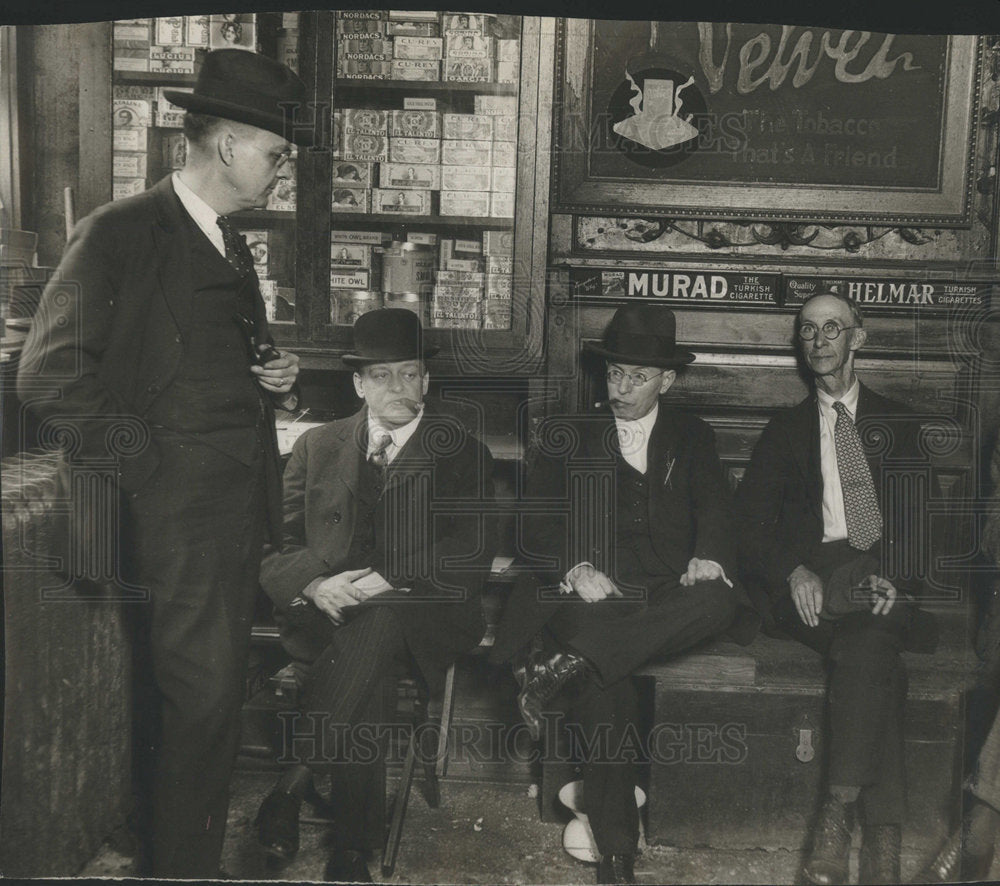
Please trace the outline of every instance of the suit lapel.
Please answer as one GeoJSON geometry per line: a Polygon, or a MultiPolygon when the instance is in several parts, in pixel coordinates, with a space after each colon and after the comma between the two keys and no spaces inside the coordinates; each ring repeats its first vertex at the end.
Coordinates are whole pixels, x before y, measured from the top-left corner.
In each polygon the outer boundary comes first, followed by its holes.
{"type": "MultiPolygon", "coordinates": [[[[864,385],[860,385],[855,422],[856,426],[860,425],[865,419],[870,419],[877,416],[877,408],[873,401],[874,395],[864,385]]],[[[881,506],[882,491],[879,479],[882,466],[879,457],[875,452],[871,445],[865,446],[865,438],[869,434],[861,435],[859,429],[859,434],[869,467],[878,500],[881,506]]],[[[869,439],[870,444],[876,443],[877,439],[869,439]]],[[[874,432],[877,438],[878,432],[874,432]]]]}
{"type": "Polygon", "coordinates": [[[794,424],[790,432],[790,444],[798,469],[804,477],[810,506],[815,515],[822,520],[823,483],[820,444],[819,412],[815,393],[795,407],[794,424]]]}
{"type": "MultiPolygon", "coordinates": [[[[668,487],[668,482],[674,477],[673,473],[676,469],[677,449],[677,442],[676,422],[672,420],[672,412],[661,404],[652,430],[647,450],[647,469],[646,476],[652,490],[658,492],[668,487]]],[[[657,496],[651,496],[651,500],[657,496]]]]}
{"type": "Polygon", "coordinates": [[[192,319],[193,295],[188,261],[185,249],[183,208],[174,191],[170,174],[153,187],[156,200],[156,218],[153,224],[153,238],[156,254],[154,259],[160,284],[166,304],[182,336],[187,339],[192,319]]]}
{"type": "Polygon", "coordinates": [[[351,421],[346,422],[341,429],[336,459],[331,463],[333,476],[343,482],[348,488],[352,495],[356,494],[361,466],[365,459],[367,443],[367,407],[360,409],[351,421]]]}

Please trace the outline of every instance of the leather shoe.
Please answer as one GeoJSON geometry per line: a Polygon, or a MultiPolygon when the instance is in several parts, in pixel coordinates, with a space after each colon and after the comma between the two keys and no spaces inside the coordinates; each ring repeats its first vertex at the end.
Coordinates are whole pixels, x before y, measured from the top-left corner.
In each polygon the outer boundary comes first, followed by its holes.
{"type": "Polygon", "coordinates": [[[258,843],[262,847],[269,864],[274,867],[283,867],[293,860],[299,849],[299,820],[300,800],[288,792],[276,789],[266,797],[259,808],[255,822],[258,843]]]}
{"type": "Polygon", "coordinates": [[[915,881],[919,883],[948,883],[957,882],[961,879],[963,838],[962,829],[958,828],[951,836],[933,860],[920,872],[915,881]]]}
{"type": "Polygon", "coordinates": [[[812,836],[812,847],[804,868],[804,873],[809,882],[817,886],[831,886],[846,883],[847,879],[853,817],[851,810],[835,797],[828,795],[822,806],[812,836]]]}
{"type": "Polygon", "coordinates": [[[636,884],[633,867],[634,863],[634,856],[626,854],[614,854],[602,857],[597,866],[597,884],[636,884]]]}
{"type": "Polygon", "coordinates": [[[863,827],[862,842],[859,859],[859,881],[868,884],[900,884],[900,849],[901,841],[899,824],[884,824],[863,827]]]}
{"type": "Polygon", "coordinates": [[[331,882],[367,883],[373,882],[363,853],[357,850],[343,849],[336,849],[330,855],[326,865],[324,879],[331,882]]]}
{"type": "Polygon", "coordinates": [[[528,679],[517,699],[520,712],[532,738],[537,741],[541,737],[542,717],[545,706],[570,682],[592,672],[589,663],[582,657],[569,653],[558,652],[540,665],[528,679]]]}

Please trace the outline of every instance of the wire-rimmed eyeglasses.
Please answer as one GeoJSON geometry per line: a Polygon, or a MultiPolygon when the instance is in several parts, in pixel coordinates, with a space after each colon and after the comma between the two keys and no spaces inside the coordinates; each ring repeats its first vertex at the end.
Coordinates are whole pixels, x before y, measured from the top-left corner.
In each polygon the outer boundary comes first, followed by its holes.
{"type": "Polygon", "coordinates": [[[808,322],[801,324],[798,329],[798,336],[805,341],[810,341],[814,340],[821,328],[824,337],[828,340],[836,340],[846,330],[860,328],[858,325],[848,326],[841,326],[833,320],[826,322],[820,327],[808,322]]]}
{"type": "Polygon", "coordinates": [[[664,371],[649,375],[642,371],[626,372],[618,367],[612,367],[607,370],[606,377],[608,382],[616,386],[620,384],[624,378],[628,377],[630,384],[634,387],[642,387],[654,378],[664,375],[664,371]]]}

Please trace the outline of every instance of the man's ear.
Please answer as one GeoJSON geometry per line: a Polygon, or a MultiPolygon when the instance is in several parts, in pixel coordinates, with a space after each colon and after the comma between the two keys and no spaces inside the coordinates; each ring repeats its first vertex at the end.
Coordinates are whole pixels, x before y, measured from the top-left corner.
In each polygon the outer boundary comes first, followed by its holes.
{"type": "Polygon", "coordinates": [[[425,370],[423,374],[422,388],[422,392],[423,396],[427,395],[429,387],[429,382],[430,376],[425,370]]]}
{"type": "Polygon", "coordinates": [[[222,163],[227,166],[233,165],[234,157],[234,148],[236,137],[234,133],[228,129],[221,129],[217,137],[216,143],[218,155],[222,163]]]}
{"type": "Polygon", "coordinates": [[[661,385],[659,390],[659,394],[662,395],[666,393],[672,385],[676,379],[676,370],[666,370],[661,377],[661,385]]]}
{"type": "Polygon", "coordinates": [[[362,377],[359,372],[355,371],[353,375],[353,380],[356,393],[359,398],[364,399],[364,390],[362,377]]]}
{"type": "Polygon", "coordinates": [[[852,330],[852,338],[850,348],[853,352],[859,349],[867,342],[867,332],[863,327],[859,327],[852,330]]]}

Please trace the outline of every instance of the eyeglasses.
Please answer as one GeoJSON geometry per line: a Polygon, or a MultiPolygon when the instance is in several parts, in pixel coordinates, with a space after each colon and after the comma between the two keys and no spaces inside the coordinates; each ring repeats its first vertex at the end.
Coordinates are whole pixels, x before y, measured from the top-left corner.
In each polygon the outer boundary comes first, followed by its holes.
{"type": "Polygon", "coordinates": [[[650,376],[641,371],[631,372],[626,372],[616,367],[608,368],[606,377],[609,382],[614,385],[620,385],[623,379],[627,377],[633,387],[641,387],[645,385],[655,377],[663,375],[663,370],[650,376]]]}
{"type": "MultiPolygon", "coordinates": [[[[828,340],[836,340],[845,330],[859,328],[857,325],[843,327],[833,321],[828,321],[822,325],[821,329],[824,336],[828,340]]],[[[815,324],[806,322],[800,325],[798,330],[798,334],[801,339],[805,341],[811,341],[815,339],[820,329],[815,324]]]]}
{"type": "Polygon", "coordinates": [[[273,166],[279,170],[285,166],[289,161],[291,157],[291,150],[287,149],[280,151],[270,151],[253,144],[249,144],[250,147],[270,158],[273,166]]]}

